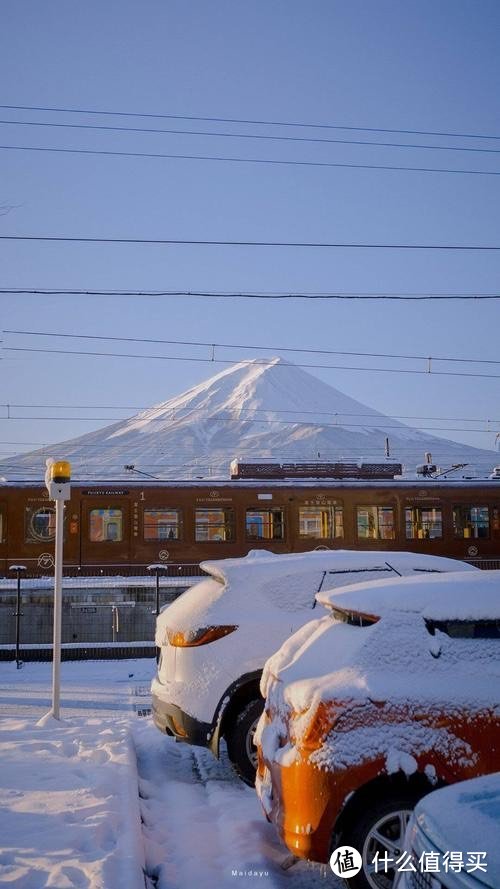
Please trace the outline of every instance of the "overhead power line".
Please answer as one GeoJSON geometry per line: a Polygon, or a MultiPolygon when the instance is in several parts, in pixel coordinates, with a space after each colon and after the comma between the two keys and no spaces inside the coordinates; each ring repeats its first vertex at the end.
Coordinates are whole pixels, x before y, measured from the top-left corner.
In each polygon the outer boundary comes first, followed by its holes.
{"type": "MultiPolygon", "coordinates": [[[[347,459],[356,453],[366,458],[371,455],[380,457],[384,449],[385,433],[381,432],[381,442],[355,446],[347,445],[343,442],[336,446],[333,442],[320,449],[322,459],[347,459]]],[[[313,447],[301,453],[290,451],[288,442],[278,449],[279,455],[282,459],[290,458],[308,460],[317,459],[317,448],[313,447]]],[[[154,455],[146,452],[141,460],[141,466],[149,466],[154,465],[153,457],[166,458],[170,464],[172,457],[172,453],[169,447],[160,445],[155,450],[154,455]]],[[[125,456],[130,453],[130,443],[117,444],[108,440],[99,443],[99,450],[104,453],[109,450],[125,456]]],[[[427,447],[425,442],[417,441],[413,444],[397,446],[398,455],[408,454],[413,455],[421,452],[422,447],[427,447]]],[[[465,455],[471,448],[476,449],[475,445],[469,445],[464,442],[452,441],[453,449],[453,456],[465,455]]],[[[437,437],[432,443],[433,452],[440,453],[440,447],[446,448],[446,454],[451,456],[449,449],[450,445],[447,440],[437,437]]],[[[230,460],[238,453],[233,446],[217,447],[217,459],[226,454],[230,460]]],[[[244,449],[244,455],[262,457],[262,450],[260,444],[250,445],[244,449]]],[[[193,465],[201,460],[205,463],[213,461],[214,452],[206,452],[190,459],[193,465]]],[[[40,444],[39,448],[50,449],[58,444],[72,446],[72,441],[40,444]]],[[[95,444],[87,443],[78,445],[78,450],[88,448],[95,448],[95,444]]],[[[182,459],[181,454],[177,452],[176,457],[182,459]]],[[[105,432],[105,428],[97,431],[105,432]]],[[[180,465],[186,465],[184,460],[180,465]]],[[[89,459],[94,455],[90,454],[89,459]]]]}
{"type": "MultiPolygon", "coordinates": [[[[322,429],[339,429],[364,428],[368,426],[373,430],[385,431],[390,430],[408,431],[408,428],[401,425],[381,422],[367,423],[345,422],[339,423],[306,421],[278,419],[226,417],[219,415],[205,418],[212,423],[219,423],[227,426],[237,423],[250,423],[265,426],[278,425],[280,428],[286,426],[322,429]]],[[[27,415],[16,417],[12,416],[0,417],[0,421],[20,421],[29,420],[62,422],[66,421],[108,422],[118,423],[123,420],[125,424],[128,418],[121,418],[101,416],[64,416],[27,415]]],[[[418,425],[418,429],[427,431],[485,433],[491,432],[495,433],[499,430],[494,429],[461,427],[433,426],[418,425]]],[[[147,423],[166,423],[175,421],[162,417],[157,418],[153,417],[147,419],[147,423]]]]}
{"type": "Polygon", "coordinates": [[[286,293],[260,292],[229,292],[174,290],[100,290],[61,288],[57,289],[37,288],[0,288],[0,294],[14,295],[73,296],[140,297],[174,297],[232,299],[268,300],[390,300],[398,301],[455,300],[500,300],[500,293],[404,293],[400,294],[379,292],[365,293],[343,292],[321,293],[292,292],[286,293]]]}
{"type": "MultiPolygon", "coordinates": [[[[175,361],[230,365],[235,363],[256,365],[261,364],[270,364],[266,361],[246,360],[177,356],[153,355],[144,355],[129,353],[120,353],[54,349],[46,349],[26,347],[4,347],[4,352],[29,353],[92,357],[122,358],[144,360],[152,360],[175,361]]],[[[500,375],[495,374],[469,373],[453,371],[438,371],[429,369],[425,370],[402,368],[384,368],[352,366],[294,363],[294,367],[324,369],[333,369],[345,371],[359,371],[377,373],[387,373],[410,374],[433,376],[449,376],[491,379],[500,379],[500,375]]]]}
{"type": "Polygon", "coordinates": [[[17,241],[34,241],[64,243],[132,244],[142,245],[189,246],[255,247],[315,248],[417,250],[448,251],[500,251],[500,246],[494,245],[417,244],[399,243],[298,241],[278,241],[190,239],[144,238],[72,236],[32,235],[12,235],[1,234],[0,240],[17,241]]]}
{"type": "Polygon", "coordinates": [[[274,352],[279,353],[283,352],[319,355],[337,355],[349,357],[360,357],[448,362],[500,365],[500,360],[483,359],[394,353],[379,353],[322,349],[285,347],[280,345],[270,346],[252,343],[248,344],[198,341],[172,340],[150,338],[128,337],[64,333],[8,329],[4,329],[2,334],[71,339],[78,339],[117,342],[125,342],[205,347],[213,349],[218,348],[233,348],[274,352]]]}
{"type": "Polygon", "coordinates": [[[431,150],[453,152],[463,152],[493,154],[500,154],[500,149],[471,146],[454,146],[396,142],[386,142],[362,140],[303,136],[293,136],[285,135],[227,132],[221,131],[155,128],[50,122],[44,121],[6,120],[0,119],[0,125],[8,125],[28,127],[85,130],[125,134],[182,135],[201,137],[230,138],[234,139],[334,145],[351,145],[372,147],[413,149],[431,150]]]}
{"type": "Polygon", "coordinates": [[[100,149],[66,148],[51,146],[0,145],[0,150],[12,151],[70,154],[77,155],[121,157],[156,159],[191,160],[258,165],[289,166],[324,168],[379,170],[384,171],[413,172],[489,176],[500,176],[500,171],[470,169],[440,168],[403,165],[355,163],[322,161],[294,160],[271,158],[255,158],[234,156],[204,155],[195,155],[183,153],[144,152],[100,149]]]}
{"type": "Polygon", "coordinates": [[[215,116],[186,115],[152,112],[137,112],[68,107],[4,104],[0,104],[0,109],[21,111],[34,111],[56,113],[139,118],[196,121],[216,123],[235,123],[245,125],[274,126],[298,128],[342,130],[357,132],[363,132],[414,135],[491,140],[500,140],[500,135],[463,133],[459,132],[421,130],[417,129],[389,128],[380,128],[342,124],[295,122],[279,120],[268,120],[215,116]]]}
{"type": "MultiPolygon", "coordinates": [[[[164,408],[147,405],[138,406],[124,405],[78,404],[53,404],[27,403],[19,404],[11,402],[0,404],[0,409],[45,409],[76,410],[113,410],[142,412],[147,411],[153,412],[164,408]]],[[[303,416],[308,415],[342,418],[349,417],[366,417],[374,419],[378,416],[372,412],[348,412],[312,410],[261,408],[237,408],[239,414],[246,413],[252,415],[261,413],[286,414],[303,416]]],[[[408,415],[398,415],[390,412],[388,415],[389,419],[457,422],[500,423],[500,418],[459,417],[408,415]]],[[[171,416],[164,419],[178,419],[187,416],[204,414],[206,418],[210,416],[204,408],[197,408],[187,407],[182,409],[170,408],[171,416]]],[[[13,442],[17,444],[33,444],[30,442],[13,442]]]]}

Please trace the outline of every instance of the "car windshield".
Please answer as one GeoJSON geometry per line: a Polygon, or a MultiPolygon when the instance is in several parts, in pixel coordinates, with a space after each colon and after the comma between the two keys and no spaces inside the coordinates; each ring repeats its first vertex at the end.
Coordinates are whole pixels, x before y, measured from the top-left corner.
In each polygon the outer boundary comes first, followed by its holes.
{"type": "Polygon", "coordinates": [[[431,635],[435,635],[436,630],[441,632],[452,638],[463,639],[500,639],[500,620],[475,620],[471,621],[447,620],[439,620],[425,619],[426,626],[431,635]]]}
{"type": "Polygon", "coordinates": [[[330,607],[330,617],[334,620],[349,624],[350,626],[363,627],[371,626],[377,622],[379,618],[371,615],[368,615],[357,612],[339,609],[335,607],[330,607]]]}

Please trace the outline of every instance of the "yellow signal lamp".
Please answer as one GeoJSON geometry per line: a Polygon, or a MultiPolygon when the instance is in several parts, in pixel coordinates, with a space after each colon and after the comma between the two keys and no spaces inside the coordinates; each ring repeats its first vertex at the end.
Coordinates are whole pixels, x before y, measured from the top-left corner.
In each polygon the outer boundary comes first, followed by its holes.
{"type": "Polygon", "coordinates": [[[50,480],[57,484],[69,483],[71,478],[71,464],[67,461],[62,460],[60,461],[55,461],[50,468],[50,480]]]}

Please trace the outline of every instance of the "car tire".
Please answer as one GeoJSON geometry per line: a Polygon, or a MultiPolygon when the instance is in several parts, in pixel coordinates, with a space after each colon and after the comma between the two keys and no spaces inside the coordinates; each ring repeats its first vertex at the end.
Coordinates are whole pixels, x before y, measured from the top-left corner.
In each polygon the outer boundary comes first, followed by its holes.
{"type": "Polygon", "coordinates": [[[225,734],[229,758],[236,773],[247,785],[254,786],[256,770],[256,749],[253,745],[253,738],[257,723],[262,713],[264,706],[264,699],[255,699],[248,702],[238,714],[225,734]]]}
{"type": "Polygon", "coordinates": [[[377,850],[382,857],[386,851],[389,858],[396,859],[404,852],[411,852],[404,848],[404,833],[411,814],[417,802],[425,794],[421,792],[403,789],[388,796],[369,799],[358,806],[350,820],[350,827],[343,831],[340,840],[337,839],[337,846],[345,845],[352,846],[360,852],[363,860],[363,867],[359,874],[350,878],[344,878],[350,889],[392,889],[396,873],[389,869],[386,874],[382,870],[377,874],[369,867],[377,850]]]}

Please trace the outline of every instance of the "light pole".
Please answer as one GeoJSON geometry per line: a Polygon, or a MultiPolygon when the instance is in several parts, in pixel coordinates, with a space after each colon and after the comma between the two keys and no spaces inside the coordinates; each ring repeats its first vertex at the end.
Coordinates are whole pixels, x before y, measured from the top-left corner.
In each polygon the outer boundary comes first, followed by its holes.
{"type": "Polygon", "coordinates": [[[160,571],[168,570],[168,565],[162,564],[152,564],[147,566],[147,570],[151,572],[155,571],[156,581],[156,609],[154,613],[158,616],[160,612],[160,596],[159,577],[160,571]]]}
{"type": "Polygon", "coordinates": [[[22,565],[13,565],[8,569],[11,571],[16,571],[17,575],[16,613],[15,611],[16,623],[16,666],[19,670],[22,666],[22,662],[20,658],[20,619],[22,615],[21,608],[21,576],[22,572],[26,571],[26,566],[22,565]]]}
{"type": "Polygon", "coordinates": [[[51,458],[47,458],[46,465],[45,483],[50,498],[55,501],[56,517],[55,547],[54,584],[54,618],[53,641],[52,709],[48,715],[52,715],[56,720],[60,720],[60,679],[61,645],[62,593],[63,542],[64,526],[64,502],[70,499],[71,493],[70,489],[71,469],[70,463],[66,461],[55,461],[51,458]]]}

